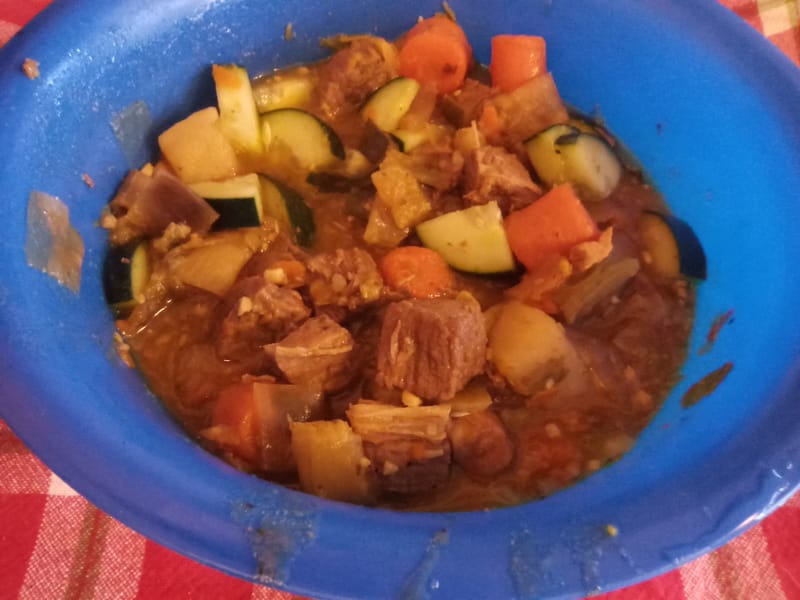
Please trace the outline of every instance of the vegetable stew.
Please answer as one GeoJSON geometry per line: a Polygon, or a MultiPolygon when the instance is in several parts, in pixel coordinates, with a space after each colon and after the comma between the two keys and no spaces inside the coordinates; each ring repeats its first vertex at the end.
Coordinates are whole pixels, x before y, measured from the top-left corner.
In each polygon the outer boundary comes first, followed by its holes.
{"type": "Polygon", "coordinates": [[[160,160],[129,173],[101,219],[111,238],[103,280],[125,349],[152,389],[193,438],[236,468],[329,499],[410,510],[467,510],[509,505],[548,495],[595,472],[630,449],[676,381],[692,328],[695,280],[706,276],[702,246],[634,166],[620,160],[619,143],[601,124],[568,110],[546,65],[546,41],[536,36],[496,36],[489,68],[476,64],[467,36],[454,21],[439,15],[421,21],[395,41],[367,35],[341,36],[324,41],[335,50],[326,61],[253,77],[238,65],[213,65],[217,105],[194,112],[159,135],[160,160]]]}

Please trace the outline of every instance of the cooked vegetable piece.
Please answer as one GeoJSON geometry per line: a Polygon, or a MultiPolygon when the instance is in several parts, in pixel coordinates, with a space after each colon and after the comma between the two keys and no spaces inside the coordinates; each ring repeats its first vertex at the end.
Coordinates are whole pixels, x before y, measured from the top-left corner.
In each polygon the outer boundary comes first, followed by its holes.
{"type": "Polygon", "coordinates": [[[293,421],[307,421],[321,418],[323,414],[322,405],[322,394],[316,389],[305,386],[276,384],[269,382],[251,381],[232,384],[221,391],[214,406],[211,427],[202,432],[204,436],[259,469],[269,472],[289,472],[295,470],[295,458],[292,453],[289,419],[293,421]]]}
{"type": "Polygon", "coordinates": [[[243,67],[235,65],[220,65],[214,64],[212,69],[220,115],[219,124],[220,129],[228,138],[237,150],[254,155],[261,155],[264,147],[259,119],[248,72],[243,67]]]}
{"type": "Polygon", "coordinates": [[[527,81],[539,75],[547,72],[546,57],[546,43],[544,38],[538,36],[522,35],[497,35],[492,38],[491,45],[491,60],[489,68],[492,80],[492,85],[502,91],[511,91],[527,81]]]}
{"type": "Polygon", "coordinates": [[[640,219],[639,233],[646,257],[644,261],[647,268],[663,276],[676,277],[681,274],[698,279],[706,279],[706,257],[702,246],[692,228],[684,221],[674,216],[651,212],[645,212],[640,219]]]}
{"type": "Polygon", "coordinates": [[[135,242],[122,246],[110,247],[105,257],[103,271],[103,284],[106,301],[119,313],[125,313],[136,304],[143,293],[150,274],[150,269],[147,246],[147,242],[135,242]]]}
{"type": "Polygon", "coordinates": [[[441,403],[449,405],[453,416],[481,412],[491,407],[493,400],[485,384],[478,382],[472,382],[455,394],[453,398],[441,403]]]}
{"type": "Polygon", "coordinates": [[[396,224],[388,207],[377,197],[372,204],[369,215],[363,238],[366,243],[380,247],[391,248],[398,246],[409,234],[409,227],[399,228],[396,224]]]}
{"type": "Polygon", "coordinates": [[[634,258],[626,258],[621,260],[601,263],[587,272],[586,276],[576,282],[563,287],[555,293],[555,300],[564,316],[567,323],[573,323],[581,317],[587,314],[600,302],[609,298],[615,294],[633,277],[638,273],[640,266],[639,261],[634,258]]]}
{"type": "Polygon", "coordinates": [[[523,141],[552,125],[568,122],[569,116],[551,73],[546,73],[531,79],[509,92],[495,94],[485,101],[478,122],[479,128],[491,144],[509,146],[523,141]]]}
{"type": "Polygon", "coordinates": [[[509,244],[516,258],[530,270],[535,269],[543,260],[555,254],[562,254],[576,244],[597,238],[600,232],[591,217],[570,185],[565,184],[557,186],[528,207],[510,214],[504,222],[509,244]]]}
{"type": "Polygon", "coordinates": [[[423,144],[437,140],[445,133],[443,129],[431,123],[429,123],[415,129],[404,129],[402,128],[394,130],[391,134],[391,138],[402,152],[410,152],[423,144]]]}
{"type": "Polygon", "coordinates": [[[399,70],[402,76],[413,78],[423,84],[428,83],[435,84],[439,94],[449,93],[459,88],[463,83],[472,58],[472,52],[461,27],[446,17],[436,16],[422,21],[409,31],[403,40],[399,55],[399,70]]]}
{"type": "Polygon", "coordinates": [[[582,132],[568,125],[554,125],[525,142],[525,146],[532,165],[543,182],[549,185],[564,183],[570,183],[580,191],[587,200],[599,200],[608,196],[617,185],[622,175],[622,166],[614,151],[608,143],[598,135],[582,132]]]}
{"type": "Polygon", "coordinates": [[[431,298],[452,293],[455,286],[454,276],[448,265],[438,253],[430,249],[416,246],[406,246],[395,249],[384,256],[380,263],[381,273],[387,285],[397,290],[407,293],[416,298],[431,298]]]}
{"type": "Polygon", "coordinates": [[[297,466],[301,486],[304,491],[321,497],[339,501],[369,504],[374,497],[374,490],[370,483],[369,470],[370,463],[364,454],[362,440],[344,420],[331,421],[291,422],[291,445],[297,466]]]}
{"type": "Polygon", "coordinates": [[[514,457],[514,445],[500,418],[493,411],[486,410],[479,412],[475,412],[453,419],[448,434],[452,447],[454,461],[468,474],[479,479],[490,479],[508,468],[514,457]]]}
{"type": "Polygon", "coordinates": [[[489,332],[490,359],[499,373],[507,380],[514,390],[521,394],[532,394],[545,388],[550,380],[555,384],[566,376],[569,367],[575,365],[575,352],[567,338],[563,326],[541,310],[516,301],[503,304],[489,332]]]}
{"type": "Polygon", "coordinates": [[[284,108],[304,108],[310,101],[314,86],[314,81],[309,70],[303,67],[289,71],[259,78],[252,82],[252,88],[256,106],[259,113],[263,113],[284,108]]]}
{"type": "Polygon", "coordinates": [[[264,211],[277,220],[285,231],[301,246],[308,247],[313,244],[316,228],[313,212],[299,193],[279,181],[262,175],[260,179],[264,211]]]}
{"type": "Polygon", "coordinates": [[[257,227],[263,222],[263,214],[261,185],[258,174],[252,173],[227,180],[199,182],[189,185],[190,189],[206,200],[209,204],[219,215],[219,219],[213,223],[212,230],[217,231],[242,227],[257,227]]]}
{"type": "Polygon", "coordinates": [[[215,106],[197,111],[181,121],[177,122],[159,136],[158,142],[162,155],[183,182],[188,183],[229,178],[235,176],[241,168],[234,147],[218,126],[219,114],[215,106]]]}
{"type": "Polygon", "coordinates": [[[424,245],[440,254],[450,266],[463,271],[475,273],[499,273],[511,271],[515,268],[514,260],[506,233],[503,226],[502,214],[496,202],[490,202],[486,204],[447,213],[419,224],[416,228],[417,234],[424,245]]]}
{"type": "Polygon", "coordinates": [[[376,189],[378,199],[390,212],[396,226],[401,229],[415,225],[427,217],[431,210],[431,205],[419,182],[410,170],[402,166],[391,163],[388,158],[381,165],[380,169],[371,175],[371,179],[376,189]]]}
{"type": "Polygon", "coordinates": [[[193,244],[189,242],[171,251],[166,260],[166,266],[171,276],[181,283],[202,289],[221,297],[230,289],[242,268],[255,252],[266,249],[273,236],[268,232],[254,227],[218,233],[193,244]]]}
{"type": "Polygon", "coordinates": [[[264,113],[261,117],[261,127],[266,147],[268,153],[287,152],[295,158],[301,167],[309,171],[314,171],[333,166],[339,161],[345,159],[345,152],[340,138],[332,128],[313,114],[299,109],[285,108],[264,113]]]}
{"type": "Polygon", "coordinates": [[[410,108],[420,88],[420,84],[416,80],[405,77],[397,77],[377,90],[369,97],[361,110],[361,114],[364,119],[371,121],[380,131],[391,132],[397,129],[401,120],[410,108]]]}
{"type": "Polygon", "coordinates": [[[556,142],[564,136],[574,136],[579,133],[578,129],[570,125],[564,124],[555,124],[538,133],[524,143],[527,154],[536,174],[543,183],[550,186],[568,182],[565,161],[556,142]]]}

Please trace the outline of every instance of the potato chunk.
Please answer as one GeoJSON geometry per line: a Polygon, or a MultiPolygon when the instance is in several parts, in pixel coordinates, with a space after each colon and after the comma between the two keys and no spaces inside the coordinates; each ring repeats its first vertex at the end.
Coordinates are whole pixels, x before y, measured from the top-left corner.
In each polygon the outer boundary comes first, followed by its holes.
{"type": "Polygon", "coordinates": [[[217,126],[219,116],[216,107],[210,107],[196,112],[175,124],[159,136],[158,141],[162,154],[184,183],[193,183],[202,181],[223,179],[235,176],[239,168],[237,156],[229,140],[217,126]]]}
{"type": "Polygon", "coordinates": [[[299,422],[291,422],[292,450],[296,463],[302,489],[307,492],[322,497],[335,500],[365,504],[370,502],[373,496],[369,475],[369,463],[364,454],[361,437],[354,433],[348,424],[341,420],[327,421],[299,422]]]}
{"type": "Polygon", "coordinates": [[[521,394],[533,394],[545,387],[549,379],[557,383],[566,376],[570,366],[575,366],[578,361],[575,351],[566,336],[563,326],[541,310],[516,301],[512,301],[502,305],[493,319],[489,337],[490,359],[500,375],[504,376],[514,390],[521,394]]]}

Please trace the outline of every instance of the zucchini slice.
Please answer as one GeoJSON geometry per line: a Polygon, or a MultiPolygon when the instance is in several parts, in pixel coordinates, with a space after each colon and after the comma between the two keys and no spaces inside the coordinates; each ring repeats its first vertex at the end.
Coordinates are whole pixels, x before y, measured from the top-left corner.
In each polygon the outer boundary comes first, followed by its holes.
{"type": "Polygon", "coordinates": [[[444,214],[416,225],[416,233],[424,245],[440,254],[449,265],[461,271],[486,274],[508,272],[515,269],[515,261],[507,240],[500,209],[495,201],[486,204],[444,214]]]}
{"type": "Polygon", "coordinates": [[[216,65],[211,66],[215,85],[220,116],[219,125],[222,131],[236,148],[244,152],[258,155],[263,152],[263,144],[259,118],[248,73],[244,68],[236,65],[216,65]]]}
{"type": "Polygon", "coordinates": [[[684,221],[674,216],[649,211],[642,214],[639,225],[640,240],[647,257],[643,261],[649,270],[666,277],[677,277],[681,275],[702,280],[706,279],[707,273],[706,257],[701,243],[692,228],[684,221]]]}
{"type": "Polygon", "coordinates": [[[106,302],[119,314],[126,313],[135,306],[143,293],[150,276],[150,266],[147,246],[147,242],[135,242],[123,246],[111,247],[105,258],[103,268],[103,285],[106,302]]]}
{"type": "Polygon", "coordinates": [[[210,181],[194,183],[189,186],[193,191],[206,200],[219,215],[211,229],[215,231],[245,227],[259,227],[263,221],[263,209],[260,177],[254,173],[249,174],[221,181],[210,181]]]}
{"type": "Polygon", "coordinates": [[[284,108],[300,108],[309,103],[314,86],[314,82],[308,69],[300,68],[291,71],[279,73],[266,77],[257,78],[252,84],[253,94],[258,112],[263,113],[284,108]]]}
{"type": "Polygon", "coordinates": [[[600,136],[582,131],[569,125],[561,125],[552,126],[529,139],[525,144],[529,158],[537,174],[544,183],[551,186],[561,183],[570,183],[580,191],[586,200],[601,200],[608,196],[618,184],[623,172],[622,166],[612,147],[600,136]]]}
{"type": "Polygon", "coordinates": [[[420,84],[416,80],[405,77],[397,77],[376,90],[366,101],[361,110],[361,114],[364,119],[370,121],[380,130],[386,132],[392,132],[398,128],[400,121],[410,108],[420,88],[420,84]]]}
{"type": "Polygon", "coordinates": [[[313,212],[299,193],[279,181],[262,175],[260,177],[263,205],[264,211],[277,220],[281,226],[300,246],[309,247],[313,244],[316,229],[313,212]]]}
{"type": "Polygon", "coordinates": [[[286,108],[266,112],[261,117],[262,136],[266,143],[268,152],[290,152],[304,169],[311,171],[321,170],[345,159],[345,151],[341,140],[331,127],[314,115],[299,109],[286,108]]]}

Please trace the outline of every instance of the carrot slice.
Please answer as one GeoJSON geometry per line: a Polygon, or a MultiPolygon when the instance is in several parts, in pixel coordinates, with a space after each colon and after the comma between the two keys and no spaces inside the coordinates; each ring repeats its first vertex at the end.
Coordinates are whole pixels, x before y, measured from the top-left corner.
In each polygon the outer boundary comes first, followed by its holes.
{"type": "Polygon", "coordinates": [[[455,283],[454,274],[442,257],[434,251],[427,248],[415,246],[405,246],[394,249],[384,256],[380,263],[380,269],[386,283],[392,288],[407,293],[415,298],[431,298],[444,295],[452,291],[455,283]]]}
{"type": "Polygon", "coordinates": [[[491,43],[491,60],[489,68],[493,86],[505,92],[515,89],[527,81],[539,75],[547,72],[546,59],[546,43],[544,38],[538,36],[516,35],[499,35],[493,37],[491,43]]]}
{"type": "Polygon", "coordinates": [[[600,233],[598,228],[573,189],[568,183],[554,187],[546,194],[526,208],[512,213],[505,219],[504,224],[509,244],[514,255],[529,270],[535,270],[544,260],[553,255],[562,254],[578,243],[597,239],[600,233]]]}
{"type": "Polygon", "coordinates": [[[435,16],[420,22],[405,35],[399,55],[399,71],[401,75],[415,79],[422,84],[434,84],[439,95],[457,90],[463,84],[472,56],[472,50],[462,29],[455,23],[443,16],[435,16]]]}

